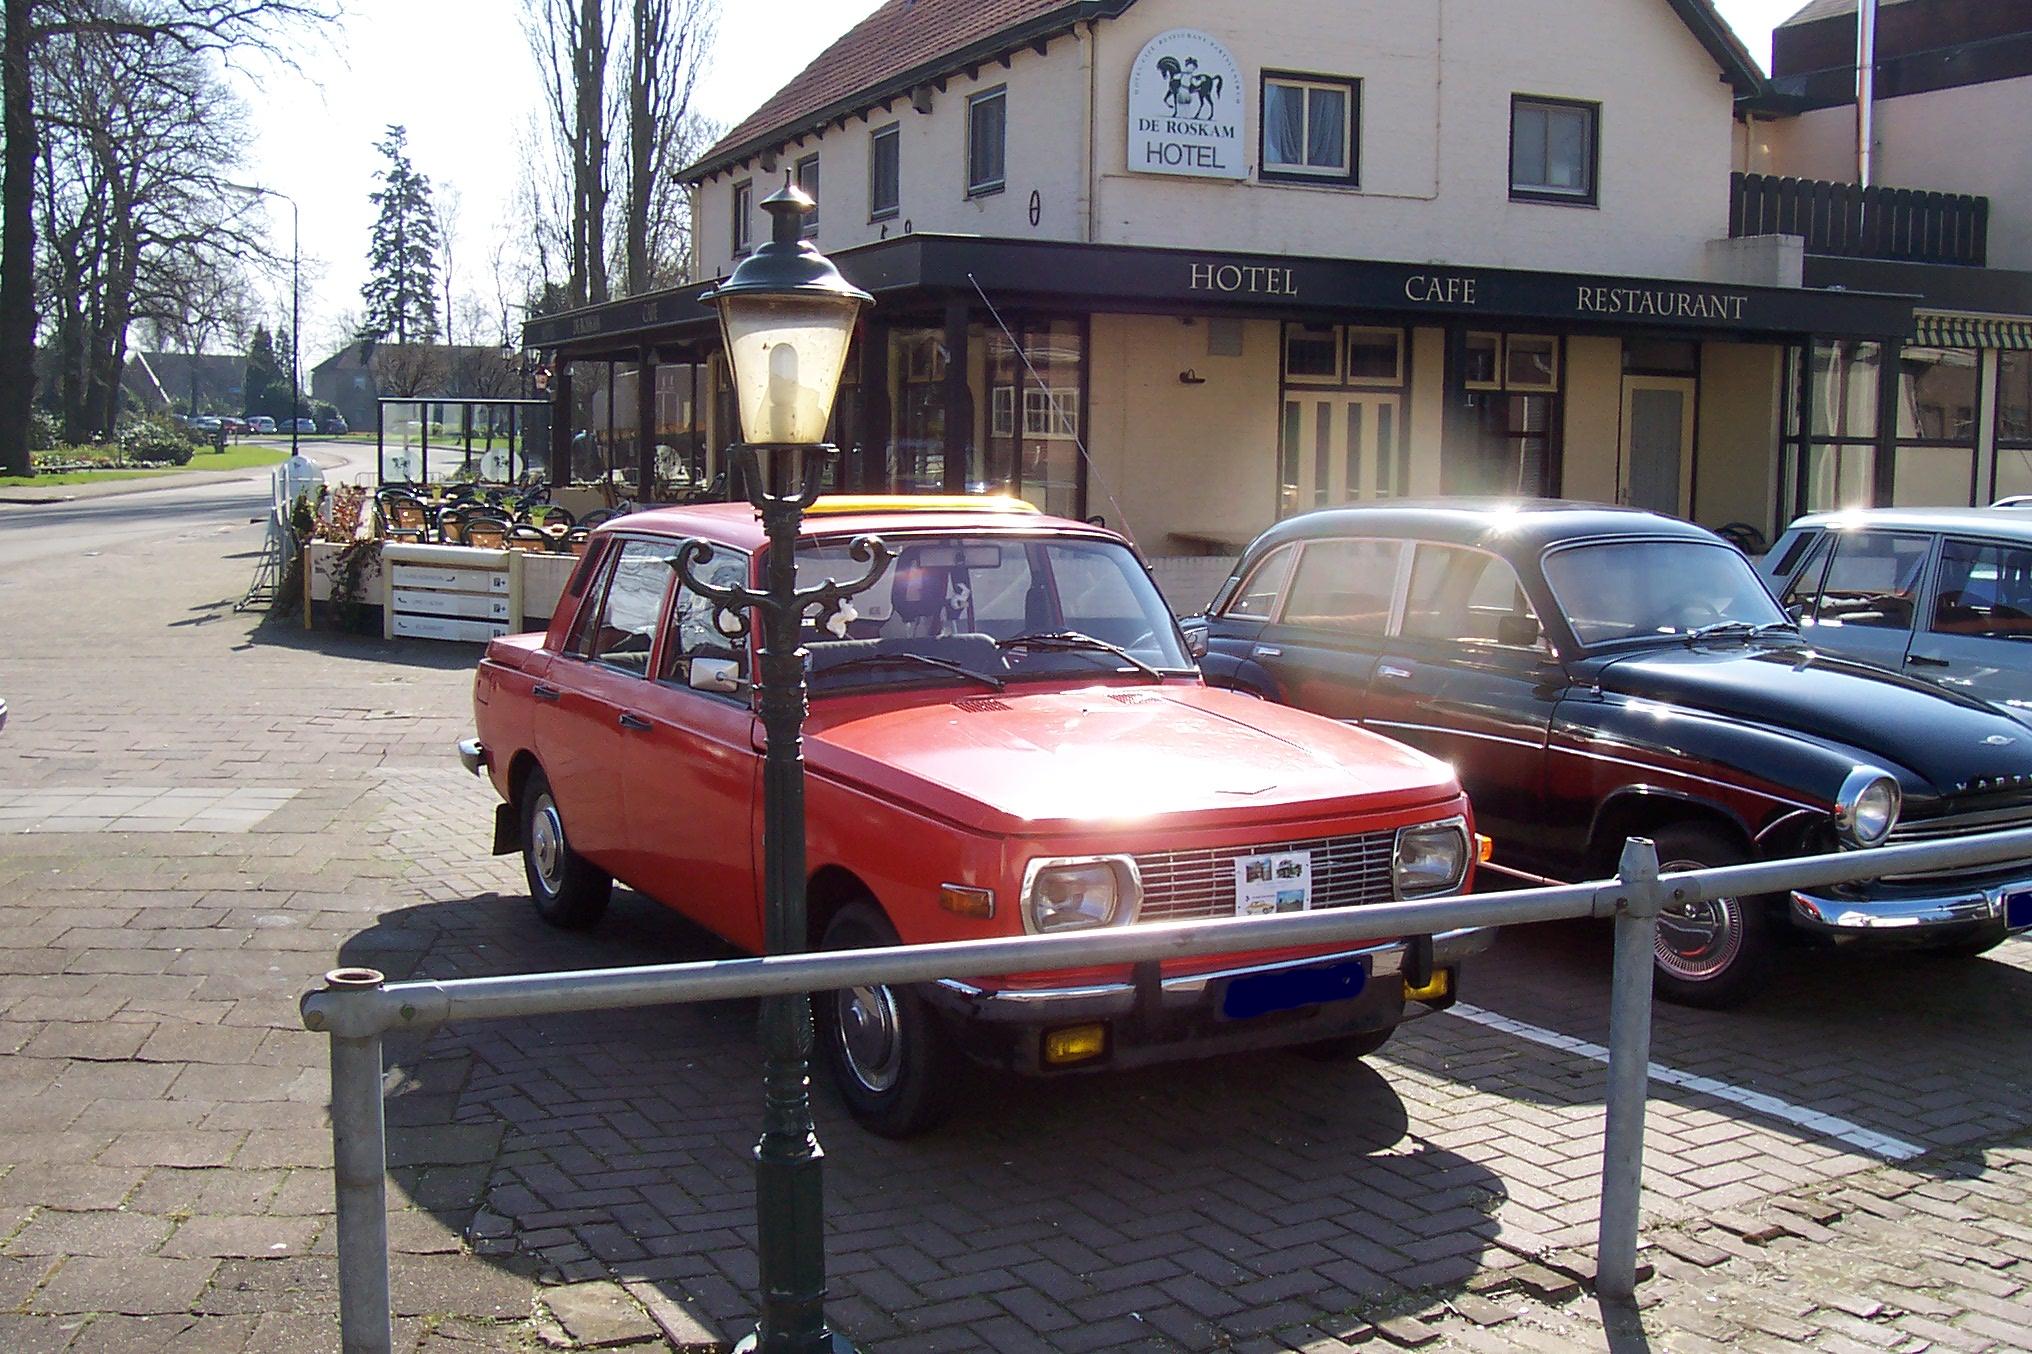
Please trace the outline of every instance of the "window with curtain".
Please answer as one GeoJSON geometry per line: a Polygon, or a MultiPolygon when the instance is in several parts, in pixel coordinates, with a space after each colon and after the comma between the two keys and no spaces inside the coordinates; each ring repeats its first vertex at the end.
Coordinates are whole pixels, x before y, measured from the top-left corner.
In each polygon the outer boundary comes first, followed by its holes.
{"type": "Polygon", "coordinates": [[[1511,197],[1522,200],[1594,204],[1597,200],[1596,174],[1599,109],[1598,104],[1513,96],[1511,150],[1511,197]]]}
{"type": "Polygon", "coordinates": [[[1263,82],[1260,178],[1334,182],[1349,185],[1358,182],[1357,154],[1360,82],[1351,79],[1266,75],[1263,82]]]}
{"type": "Polygon", "coordinates": [[[967,191],[970,196],[1002,191],[1005,183],[1006,127],[1006,87],[971,96],[968,102],[968,174],[967,191]]]}

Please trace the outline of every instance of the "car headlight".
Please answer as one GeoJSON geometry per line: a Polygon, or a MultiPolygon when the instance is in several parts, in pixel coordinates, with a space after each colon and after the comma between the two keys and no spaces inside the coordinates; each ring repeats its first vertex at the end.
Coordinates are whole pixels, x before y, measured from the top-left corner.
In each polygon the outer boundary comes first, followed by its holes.
{"type": "Polygon", "coordinates": [[[1033,934],[1103,926],[1131,920],[1140,902],[1140,882],[1133,862],[1125,856],[1033,860],[1028,867],[1023,891],[1025,923],[1033,934]]]}
{"type": "Polygon", "coordinates": [[[1398,898],[1411,898],[1450,892],[1458,888],[1464,879],[1471,850],[1464,819],[1456,818],[1445,821],[1400,829],[1397,833],[1392,865],[1394,890],[1398,898]]]}
{"type": "Polygon", "coordinates": [[[1858,766],[1846,778],[1837,797],[1834,813],[1836,827],[1845,841],[1857,846],[1870,847],[1880,845],[1895,827],[1902,805],[1902,793],[1896,780],[1882,770],[1858,766]]]}

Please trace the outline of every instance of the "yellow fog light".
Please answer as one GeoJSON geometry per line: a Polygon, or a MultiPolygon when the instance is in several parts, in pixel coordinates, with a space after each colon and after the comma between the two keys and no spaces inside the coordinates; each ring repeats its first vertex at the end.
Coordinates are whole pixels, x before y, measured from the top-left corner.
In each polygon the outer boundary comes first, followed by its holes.
{"type": "Polygon", "coordinates": [[[1046,1064],[1058,1066],[1085,1061],[1101,1056],[1106,1049],[1106,1025],[1090,1024],[1063,1028],[1045,1032],[1043,1046],[1043,1059],[1046,1064]]]}
{"type": "Polygon", "coordinates": [[[981,919],[992,919],[995,914],[995,902],[993,890],[947,883],[940,886],[940,908],[956,915],[981,919]]]}
{"type": "Polygon", "coordinates": [[[1495,844],[1492,838],[1483,834],[1476,834],[1477,853],[1476,857],[1479,863],[1489,863],[1493,857],[1495,844]]]}
{"type": "Polygon", "coordinates": [[[1447,999],[1452,993],[1452,981],[1451,970],[1441,968],[1434,971],[1429,982],[1422,986],[1413,987],[1407,981],[1404,998],[1408,1001],[1422,1001],[1429,1002],[1447,999]]]}

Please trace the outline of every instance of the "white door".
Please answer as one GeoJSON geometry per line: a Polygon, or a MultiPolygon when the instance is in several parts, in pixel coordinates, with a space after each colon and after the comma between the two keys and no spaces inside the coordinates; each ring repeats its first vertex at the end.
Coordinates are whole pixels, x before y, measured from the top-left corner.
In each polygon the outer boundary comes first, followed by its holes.
{"type": "Polygon", "coordinates": [[[1622,504],[1680,517],[1690,515],[1695,406],[1697,383],[1691,378],[1626,377],[1624,381],[1619,497],[1622,504]]]}

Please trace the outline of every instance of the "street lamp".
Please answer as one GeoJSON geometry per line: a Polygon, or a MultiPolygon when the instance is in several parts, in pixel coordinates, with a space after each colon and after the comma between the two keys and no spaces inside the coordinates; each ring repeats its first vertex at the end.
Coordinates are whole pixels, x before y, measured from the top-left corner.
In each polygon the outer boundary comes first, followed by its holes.
{"type": "MultiPolygon", "coordinates": [[[[807,944],[804,778],[801,742],[807,695],[800,630],[807,613],[832,623],[848,599],[878,582],[894,555],[876,536],[855,539],[850,553],[868,566],[860,580],[798,588],[794,552],[804,511],[817,499],[834,448],[823,443],[857,317],[872,298],[850,285],[803,235],[802,221],[817,204],[789,182],[761,205],[773,217],[773,237],[702,301],[717,307],[745,441],[733,448],[746,494],[766,530],[763,589],[706,584],[694,571],[716,553],[708,542],[687,540],[672,563],[686,587],[718,605],[723,628],[746,635],[754,615],[761,617],[761,719],[766,735],[764,806],[766,947],[769,954],[799,953],[807,944]],[[764,459],[779,463],[781,491],[770,494],[764,459]]],[[[809,1075],[814,1030],[807,996],[765,997],[760,1022],[765,1061],[764,1125],[755,1153],[760,1314],[757,1329],[737,1346],[737,1354],[853,1354],[847,1338],[830,1330],[824,1314],[823,1157],[811,1117],[809,1075]]]]}
{"type": "Polygon", "coordinates": [[[252,196],[262,196],[280,199],[289,203],[292,213],[292,278],[291,371],[292,399],[290,423],[292,460],[300,457],[298,421],[300,414],[300,347],[302,342],[300,319],[300,209],[295,199],[287,194],[268,188],[225,181],[223,187],[252,196]]]}

